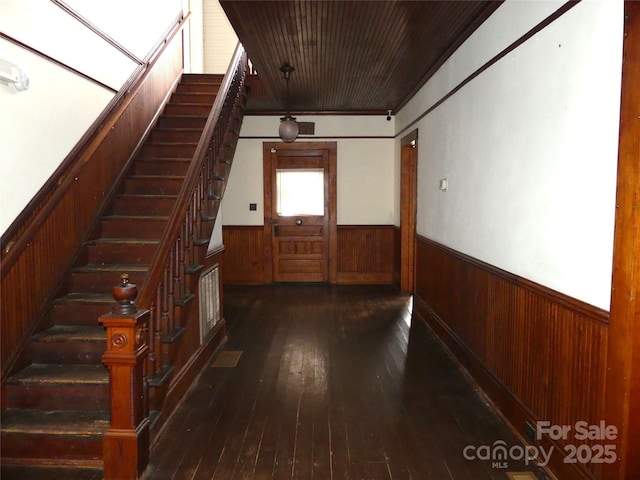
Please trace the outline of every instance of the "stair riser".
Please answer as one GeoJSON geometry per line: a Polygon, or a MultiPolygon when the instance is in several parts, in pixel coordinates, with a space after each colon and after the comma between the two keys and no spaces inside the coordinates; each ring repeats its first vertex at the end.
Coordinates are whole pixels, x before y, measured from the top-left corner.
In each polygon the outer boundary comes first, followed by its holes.
{"type": "Polygon", "coordinates": [[[176,89],[176,93],[202,93],[217,94],[219,90],[220,84],[216,83],[180,83],[176,89]]]}
{"type": "Polygon", "coordinates": [[[8,458],[36,459],[45,457],[50,459],[71,460],[79,460],[102,459],[103,451],[103,440],[102,435],[81,436],[73,437],[64,435],[3,433],[1,437],[1,456],[8,458]]]}
{"type": "MultiPolygon", "coordinates": [[[[103,342],[91,341],[82,341],[76,340],[67,342],[49,341],[47,342],[35,341],[31,343],[31,358],[34,363],[71,364],[101,364],[103,355],[106,350],[106,338],[103,342]]],[[[94,323],[97,323],[99,317],[96,317],[94,323]]],[[[103,314],[109,312],[105,311],[103,314]]]]}
{"type": "Polygon", "coordinates": [[[163,112],[164,115],[193,115],[206,117],[210,114],[211,106],[205,105],[191,105],[171,104],[167,104],[163,112]]]}
{"type": "Polygon", "coordinates": [[[175,129],[177,130],[154,129],[151,134],[150,139],[152,142],[165,143],[177,142],[196,143],[199,141],[202,134],[202,129],[188,130],[183,130],[175,129]]]}
{"type": "MultiPolygon", "coordinates": [[[[79,325],[94,326],[99,324],[98,320],[100,316],[110,313],[112,309],[116,304],[115,298],[112,303],[106,304],[66,303],[54,304],[50,314],[51,322],[56,325],[79,325]]],[[[118,283],[116,278],[113,285],[118,283]]]]}
{"type": "Polygon", "coordinates": [[[143,198],[119,197],[114,199],[111,206],[111,212],[115,215],[136,215],[159,216],[169,216],[175,203],[175,197],[165,198],[143,198]]]}
{"type": "MultiPolygon", "coordinates": [[[[98,272],[74,272],[71,274],[70,287],[72,291],[82,293],[107,293],[112,291],[112,287],[118,283],[119,274],[112,271],[102,271],[98,272]]],[[[145,278],[145,274],[140,272],[128,272],[130,282],[137,285],[142,285],[145,278]]]]}
{"type": "Polygon", "coordinates": [[[102,385],[73,385],[55,386],[6,384],[6,400],[8,408],[56,410],[108,410],[110,405],[108,384],[102,385]]]}
{"type": "Polygon", "coordinates": [[[158,120],[157,126],[161,128],[194,128],[203,129],[206,123],[207,117],[205,116],[161,116],[158,120]]]}
{"type": "Polygon", "coordinates": [[[170,101],[171,104],[199,104],[211,106],[213,105],[216,96],[215,94],[195,92],[177,92],[172,95],[170,101]]]}
{"type": "MultiPolygon", "coordinates": [[[[106,370],[100,366],[107,342],[102,328],[89,329],[53,328],[38,333],[27,346],[23,353],[29,360],[43,365],[32,365],[30,371],[19,372],[3,386],[3,406],[14,409],[45,410],[44,414],[26,416],[32,423],[41,422],[41,426],[57,421],[51,415],[58,411],[67,415],[64,426],[37,433],[26,428],[24,432],[11,432],[11,425],[2,432],[1,440],[2,456],[18,463],[32,463],[102,465],[104,435],[100,432],[108,428],[105,420],[110,404],[106,370]],[[65,381],[79,380],[74,384],[51,381],[54,376],[65,381]],[[79,428],[87,431],[74,435],[79,428]]],[[[49,313],[49,322],[55,325],[98,325],[99,317],[111,311],[116,302],[91,303],[82,293],[111,293],[122,272],[129,273],[130,282],[142,287],[148,274],[133,266],[118,271],[106,265],[122,264],[143,265],[150,263],[157,249],[157,244],[115,243],[110,238],[160,239],[166,227],[166,220],[114,219],[104,218],[79,256],[77,264],[103,265],[101,270],[78,267],[67,274],[60,293],[74,292],[66,297],[80,301],[54,304],[49,313]]],[[[220,76],[199,76],[185,75],[157,125],[178,130],[154,130],[136,159],[132,170],[138,175],[185,176],[220,84],[220,76]]],[[[169,216],[175,206],[176,197],[183,185],[184,178],[134,178],[130,175],[121,186],[126,194],[111,198],[106,214],[128,216],[169,216]],[[144,198],[138,196],[168,195],[169,198],[156,197],[144,198]]],[[[202,234],[203,240],[194,245],[195,264],[185,275],[185,287],[192,292],[197,290],[201,264],[205,262],[207,247],[220,201],[209,200],[202,207],[202,213],[211,212],[210,218],[202,222],[194,236],[202,234]]],[[[180,360],[179,343],[172,344],[164,343],[156,353],[168,366],[180,360]]],[[[239,125],[235,132],[225,136],[221,152],[225,155],[232,152],[237,142],[239,125]]],[[[185,315],[181,310],[194,308],[189,303],[196,296],[189,295],[176,301],[176,314],[178,318],[185,315]]],[[[161,406],[166,393],[150,393],[152,408],[161,406]]],[[[22,418],[5,413],[5,419],[15,420],[14,425],[23,425],[24,412],[17,412],[22,418]]],[[[214,169],[219,176],[228,177],[229,166],[220,165],[214,169]]],[[[224,182],[213,181],[218,192],[224,190],[224,182]]],[[[184,326],[172,340],[177,343],[185,331],[184,326]]],[[[157,392],[168,387],[161,386],[152,390],[157,392]]]]}
{"type": "Polygon", "coordinates": [[[165,195],[176,195],[179,193],[184,181],[184,177],[154,179],[129,177],[125,181],[125,193],[130,194],[142,194],[165,195]]]}
{"type": "Polygon", "coordinates": [[[196,146],[191,144],[181,144],[146,144],[143,148],[141,154],[142,157],[171,158],[192,158],[196,148],[196,146]]]}
{"type": "Polygon", "coordinates": [[[101,233],[103,237],[114,238],[128,238],[130,237],[144,239],[160,239],[166,226],[166,220],[118,219],[103,219],[101,223],[101,233]]]}
{"type": "Polygon", "coordinates": [[[130,244],[104,244],[101,243],[97,244],[88,245],[88,255],[89,263],[96,264],[134,264],[139,263],[146,264],[150,263],[157,249],[157,244],[132,245],[130,244]]]}
{"type": "Polygon", "coordinates": [[[137,161],[134,168],[136,175],[170,175],[174,176],[178,175],[185,176],[191,162],[188,161],[178,161],[180,160],[173,161],[167,160],[161,161],[146,160],[142,161],[137,161]]]}

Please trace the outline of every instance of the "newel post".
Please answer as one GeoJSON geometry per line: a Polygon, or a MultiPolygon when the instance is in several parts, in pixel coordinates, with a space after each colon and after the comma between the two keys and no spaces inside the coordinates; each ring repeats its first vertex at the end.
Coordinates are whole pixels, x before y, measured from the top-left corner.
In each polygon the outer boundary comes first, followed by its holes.
{"type": "Polygon", "coordinates": [[[111,424],[104,437],[103,450],[105,480],[134,480],[140,477],[148,464],[149,458],[149,427],[145,370],[145,360],[148,353],[147,334],[149,315],[149,310],[138,310],[134,302],[137,292],[136,285],[129,283],[128,274],[122,274],[121,283],[113,288],[114,296],[118,303],[109,314],[101,316],[99,320],[106,328],[107,347],[103,357],[103,363],[109,368],[110,382],[110,404],[111,424]]]}

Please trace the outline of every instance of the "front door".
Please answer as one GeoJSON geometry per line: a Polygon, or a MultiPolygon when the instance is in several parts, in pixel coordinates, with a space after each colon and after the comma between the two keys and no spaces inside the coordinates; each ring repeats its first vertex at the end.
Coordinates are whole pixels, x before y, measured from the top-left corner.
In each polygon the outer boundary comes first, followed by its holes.
{"type": "Polygon", "coordinates": [[[328,282],[330,278],[329,269],[330,262],[329,254],[330,250],[332,178],[330,166],[331,153],[329,149],[311,143],[284,146],[279,144],[268,149],[269,159],[265,163],[265,196],[265,230],[269,230],[272,282],[328,282]],[[267,203],[267,192],[270,198],[267,203]]]}

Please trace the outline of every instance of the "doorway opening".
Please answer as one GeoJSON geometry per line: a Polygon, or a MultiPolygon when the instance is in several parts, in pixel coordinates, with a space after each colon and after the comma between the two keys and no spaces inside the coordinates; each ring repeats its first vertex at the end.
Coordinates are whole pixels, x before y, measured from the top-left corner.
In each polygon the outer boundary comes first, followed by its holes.
{"type": "Polygon", "coordinates": [[[401,239],[400,256],[400,291],[414,294],[415,282],[415,260],[416,238],[417,192],[418,133],[418,131],[414,130],[401,140],[401,172],[400,215],[400,235],[401,239]]]}

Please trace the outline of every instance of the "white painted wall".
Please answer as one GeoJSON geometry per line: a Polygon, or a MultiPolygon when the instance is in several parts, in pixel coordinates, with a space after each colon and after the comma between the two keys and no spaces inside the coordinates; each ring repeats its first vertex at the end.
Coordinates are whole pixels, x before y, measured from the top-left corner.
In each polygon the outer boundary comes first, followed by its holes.
{"type": "Polygon", "coordinates": [[[560,6],[562,1],[533,2],[508,0],[454,55],[396,117],[398,139],[414,128],[419,130],[418,199],[418,233],[466,254],[604,309],[609,308],[615,198],[622,44],[623,0],[588,0],[581,3],[470,82],[413,127],[410,123],[480,66],[560,6]],[[449,191],[440,192],[437,183],[442,177],[449,180],[449,191]]]}
{"type": "Polygon", "coordinates": [[[76,11],[139,58],[143,59],[154,47],[168,29],[172,26],[173,22],[182,11],[182,0],[110,0],[106,1],[64,0],[66,4],[76,11]]]}
{"type": "Polygon", "coordinates": [[[12,86],[0,85],[0,232],[4,232],[47,180],[83,134],[112,98],[113,93],[9,42],[0,39],[0,56],[20,66],[27,74],[30,80],[30,88],[20,93],[12,86]]]}
{"type": "Polygon", "coordinates": [[[182,0],[182,8],[184,12],[190,12],[188,23],[185,27],[184,32],[185,38],[189,40],[184,42],[184,50],[185,62],[184,71],[187,73],[204,73],[204,28],[203,24],[204,20],[203,5],[203,0],[182,0]]]}
{"type": "MultiPolygon", "coordinates": [[[[226,73],[237,44],[238,39],[218,0],[195,0],[201,2],[202,12],[202,34],[201,38],[202,64],[201,69],[197,72],[220,74],[226,73]]],[[[216,220],[209,245],[208,250],[212,251],[223,245],[222,229],[223,221],[222,206],[216,220]]]]}
{"type": "MultiPolygon", "coordinates": [[[[0,85],[0,232],[4,232],[42,186],[113,97],[113,92],[78,76],[9,42],[0,40],[0,57],[21,67],[30,78],[30,89],[18,93],[13,86],[0,85]]],[[[115,90],[119,90],[138,65],[48,0],[1,0],[0,5],[0,31],[102,82],[115,90]]],[[[71,0],[68,4],[139,57],[144,57],[160,39],[181,11],[181,0],[115,0],[90,2],[71,0]]]]}
{"type": "Polygon", "coordinates": [[[208,0],[203,2],[204,12],[203,20],[204,28],[204,73],[221,74],[227,73],[226,72],[238,41],[238,39],[221,6],[218,0],[208,0]]]}
{"type": "MultiPolygon", "coordinates": [[[[315,135],[299,137],[295,142],[314,141],[337,141],[337,223],[345,225],[360,224],[393,224],[397,201],[396,188],[396,170],[394,166],[394,121],[386,121],[386,116],[297,116],[298,121],[315,121],[315,135]]],[[[245,116],[233,165],[223,200],[222,210],[224,225],[263,225],[264,220],[263,197],[263,142],[280,141],[276,136],[280,118],[272,116],[245,116]],[[249,203],[257,203],[257,211],[249,211],[249,203]]]]}
{"type": "Polygon", "coordinates": [[[223,238],[222,229],[223,223],[221,214],[219,213],[215,221],[214,226],[211,237],[208,247],[208,252],[211,252],[217,249],[223,245],[223,238]]]}

